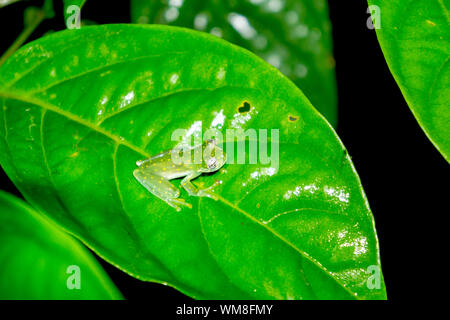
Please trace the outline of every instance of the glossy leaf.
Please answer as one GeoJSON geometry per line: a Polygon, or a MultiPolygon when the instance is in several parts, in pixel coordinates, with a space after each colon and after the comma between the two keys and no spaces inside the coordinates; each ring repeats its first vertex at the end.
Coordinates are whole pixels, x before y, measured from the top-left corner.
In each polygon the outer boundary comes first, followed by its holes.
{"type": "Polygon", "coordinates": [[[131,0],[131,11],[132,21],[136,23],[146,23],[165,24],[190,28],[214,34],[251,51],[276,67],[294,82],[333,126],[337,124],[337,103],[334,64],[332,53],[332,36],[327,4],[325,0],[251,0],[229,1],[203,0],[169,1],[151,0],[131,0]]]}
{"type": "Polygon", "coordinates": [[[0,68],[0,102],[4,110],[0,114],[0,160],[4,169],[28,200],[77,236],[105,259],[139,279],[166,283],[195,298],[268,299],[385,298],[385,290],[381,275],[380,289],[369,289],[366,282],[371,280],[367,268],[381,268],[373,218],[358,177],[344,148],[333,130],[297,87],[274,68],[247,51],[205,33],[165,26],[105,25],[60,32],[36,41],[21,49],[0,68]],[[223,183],[214,190],[220,200],[191,197],[182,189],[181,194],[194,208],[178,212],[143,188],[132,175],[136,161],[174,147],[171,136],[175,129],[190,129],[190,134],[198,134],[200,127],[205,131],[210,126],[223,132],[227,129],[279,129],[279,170],[268,164],[226,164],[219,172],[199,177],[194,183],[208,186],[219,179],[223,183]]]}
{"type": "Polygon", "coordinates": [[[450,49],[450,23],[448,3],[442,0],[432,1],[407,1],[369,0],[369,5],[378,6],[372,8],[374,14],[379,12],[380,16],[379,21],[381,28],[376,29],[377,36],[389,67],[405,99],[418,122],[436,148],[440,151],[446,160],[450,162],[450,67],[449,63],[450,49]]]}
{"type": "Polygon", "coordinates": [[[19,199],[0,190],[0,299],[122,299],[121,294],[91,254],[77,241],[41,216],[19,199]]]}

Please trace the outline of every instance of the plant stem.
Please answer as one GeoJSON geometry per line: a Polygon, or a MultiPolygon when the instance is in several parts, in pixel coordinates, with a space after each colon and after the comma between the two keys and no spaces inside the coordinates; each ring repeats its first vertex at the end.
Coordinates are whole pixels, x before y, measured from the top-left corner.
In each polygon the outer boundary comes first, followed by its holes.
{"type": "Polygon", "coordinates": [[[45,11],[41,10],[40,10],[33,21],[27,25],[21,33],[16,39],[13,43],[4,53],[0,58],[0,66],[21,46],[34,31],[39,25],[46,17],[45,11]]]}

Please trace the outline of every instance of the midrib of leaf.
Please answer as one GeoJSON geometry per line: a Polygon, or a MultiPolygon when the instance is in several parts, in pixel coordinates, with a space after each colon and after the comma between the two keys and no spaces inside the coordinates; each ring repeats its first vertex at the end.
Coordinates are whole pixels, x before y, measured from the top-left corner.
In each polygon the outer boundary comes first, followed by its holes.
{"type": "MultiPolygon", "coordinates": [[[[29,97],[27,92],[4,92],[0,91],[0,97],[13,100],[21,101],[35,105],[58,114],[68,119],[103,135],[121,145],[125,146],[147,158],[152,157],[147,152],[131,143],[119,137],[100,127],[96,126],[90,122],[74,114],[61,109],[45,101],[33,97],[29,97]]],[[[307,259],[312,263],[317,266],[319,270],[323,272],[337,283],[341,287],[353,298],[360,299],[335,277],[332,276],[328,270],[317,261],[302,250],[298,248],[293,244],[273,229],[262,223],[251,215],[239,207],[218,195],[217,194],[219,200],[224,204],[239,212],[265,230],[273,235],[278,239],[303,257],[307,259]]]]}
{"type": "Polygon", "coordinates": [[[319,268],[323,272],[328,276],[334,280],[338,285],[345,289],[352,298],[359,298],[351,291],[345,286],[336,278],[331,276],[330,271],[329,271],[317,261],[309,255],[304,251],[298,248],[293,244],[273,229],[268,226],[260,221],[244,210],[225,199],[219,195],[217,195],[218,199],[223,203],[236,211],[240,212],[242,214],[253,222],[267,231],[272,234],[282,242],[293,249],[303,257],[307,259],[319,268]]]}
{"type": "Polygon", "coordinates": [[[90,122],[74,114],[61,109],[53,105],[39,99],[27,96],[27,93],[19,92],[0,92],[0,96],[9,99],[21,101],[36,105],[40,107],[58,114],[68,119],[80,124],[109,138],[117,143],[125,146],[136,152],[141,154],[148,158],[150,157],[150,154],[138,147],[100,127],[96,126],[90,122]]]}
{"type": "MultiPolygon", "coordinates": [[[[200,213],[200,208],[201,198],[200,198],[198,203],[198,207],[197,214],[200,222],[202,235],[207,245],[208,249],[209,252],[216,264],[227,278],[230,282],[234,284],[232,280],[228,275],[228,274],[223,271],[216,259],[211,248],[209,241],[204,231],[204,230],[200,213]]],[[[302,269],[300,270],[305,281],[309,284],[310,284],[302,269]]],[[[223,201],[224,199],[220,197],[218,198],[220,199],[222,203],[227,204],[227,203],[223,201]]],[[[316,297],[318,296],[315,294],[313,289],[310,289],[316,297]]]]}
{"type": "MultiPolygon", "coordinates": [[[[44,118],[48,109],[44,108],[41,116],[40,131],[42,153],[45,166],[49,176],[50,182],[53,187],[55,191],[54,193],[58,200],[61,205],[63,203],[56,191],[56,185],[53,179],[53,175],[49,166],[47,158],[47,153],[45,148],[43,126],[44,122],[44,118]]],[[[116,185],[116,189],[121,205],[121,207],[126,216],[127,220],[131,227],[135,228],[133,223],[128,217],[127,212],[124,207],[122,195],[120,191],[119,186],[117,179],[116,168],[116,153],[120,144],[115,143],[115,148],[113,156],[114,177],[116,185]]],[[[151,255],[154,262],[158,264],[161,268],[175,279],[171,271],[158,259],[155,256],[151,255]]],[[[130,236],[134,237],[134,240],[141,244],[143,247],[147,248],[146,244],[136,232],[132,232],[130,236]]],[[[161,282],[162,281],[151,278],[151,281],[161,282]]],[[[74,221],[78,222],[76,218],[72,217],[74,221]]],[[[70,213],[69,210],[64,210],[68,213],[70,213]]],[[[7,128],[5,127],[5,128],[7,132],[7,128]]],[[[81,226],[80,224],[77,225],[81,226]]]]}
{"type": "MultiPolygon", "coordinates": [[[[135,226],[131,219],[127,216],[127,211],[124,204],[122,193],[120,190],[119,182],[117,176],[117,153],[120,145],[116,143],[115,146],[114,151],[112,156],[113,164],[115,187],[120,202],[121,208],[129,224],[136,230],[135,226]]],[[[161,268],[169,275],[174,279],[177,279],[173,274],[170,269],[168,269],[162,261],[152,254],[150,250],[146,250],[150,253],[145,253],[151,257],[159,266],[161,268]]],[[[137,242],[147,249],[148,247],[144,240],[141,237],[138,232],[133,232],[132,234],[137,242]]],[[[150,280],[156,282],[162,283],[166,281],[153,278],[149,278],[145,280],[150,280]]],[[[176,289],[183,292],[186,290],[181,290],[177,285],[176,289]]]]}
{"type": "Polygon", "coordinates": [[[202,235],[202,237],[204,240],[208,249],[209,254],[211,255],[212,259],[217,267],[221,272],[222,274],[229,282],[232,285],[244,294],[247,295],[246,292],[242,291],[242,289],[234,283],[227,273],[224,271],[217,261],[214,256],[208,240],[203,229],[203,226],[201,222],[200,210],[201,204],[200,206],[201,200],[201,196],[198,201],[197,210],[197,215],[199,222],[200,228],[202,235]]]}

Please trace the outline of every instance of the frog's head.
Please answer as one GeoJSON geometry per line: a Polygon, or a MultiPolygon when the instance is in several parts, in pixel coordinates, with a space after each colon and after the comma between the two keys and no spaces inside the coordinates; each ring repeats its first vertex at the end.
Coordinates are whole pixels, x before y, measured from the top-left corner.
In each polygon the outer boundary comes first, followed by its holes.
{"type": "Polygon", "coordinates": [[[203,143],[203,161],[201,171],[204,172],[213,172],[218,170],[225,164],[226,160],[226,155],[222,148],[216,145],[216,140],[208,140],[203,143]]]}

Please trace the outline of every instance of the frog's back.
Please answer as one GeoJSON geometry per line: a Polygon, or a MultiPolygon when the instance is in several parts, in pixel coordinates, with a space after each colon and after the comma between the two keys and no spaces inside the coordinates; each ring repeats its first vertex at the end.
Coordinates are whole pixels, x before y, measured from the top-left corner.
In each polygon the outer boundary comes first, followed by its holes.
{"type": "Polygon", "coordinates": [[[172,159],[172,149],[161,153],[153,157],[143,161],[138,165],[141,169],[150,170],[153,174],[158,175],[170,180],[175,178],[184,177],[195,169],[195,165],[188,163],[182,163],[176,164],[172,159]]]}
{"type": "Polygon", "coordinates": [[[167,150],[167,151],[162,152],[159,154],[154,156],[149,159],[148,158],[148,163],[151,164],[162,163],[166,163],[170,161],[171,161],[171,150],[167,150]]]}
{"type": "Polygon", "coordinates": [[[150,158],[144,160],[140,160],[136,162],[137,166],[144,167],[142,168],[148,167],[151,165],[162,163],[169,163],[167,162],[171,160],[171,154],[170,150],[162,152],[161,153],[154,156],[150,158]]]}

